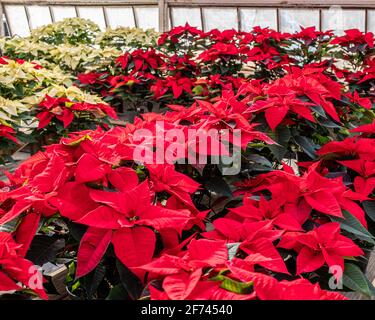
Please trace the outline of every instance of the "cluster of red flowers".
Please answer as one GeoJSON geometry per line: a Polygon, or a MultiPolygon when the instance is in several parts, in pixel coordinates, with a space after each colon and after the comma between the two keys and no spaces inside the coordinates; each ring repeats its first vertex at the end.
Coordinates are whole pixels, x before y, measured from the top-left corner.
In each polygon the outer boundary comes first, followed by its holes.
{"type": "Polygon", "coordinates": [[[42,216],[50,217],[59,212],[61,216],[89,227],[81,240],[77,258],[77,276],[81,277],[96,268],[111,242],[118,259],[145,283],[160,283],[161,287],[149,284],[151,299],[243,299],[302,298],[285,291],[294,284],[304,292],[304,298],[343,298],[338,294],[329,293],[304,280],[278,282],[270,276],[270,272],[290,274],[276,248],[275,241],[281,240],[278,247],[298,250],[297,274],[313,271],[326,263],[343,265],[343,257],[361,255],[362,251],[349,239],[339,234],[339,224],[316,219],[322,226],[315,230],[307,232],[301,227],[311,216],[312,209],[323,214],[342,216],[341,208],[349,209],[356,215],[357,205],[352,201],[363,198],[344,186],[340,179],[332,180],[319,175],[314,168],[302,177],[298,177],[286,167],[287,172],[277,171],[259,176],[250,184],[246,183],[247,192],[243,206],[231,209],[226,217],[213,220],[213,231],[207,231],[205,222],[208,212],[197,210],[190,197],[201,185],[188,176],[175,170],[173,165],[145,165],[146,178],[140,180],[134,166],[122,166],[123,161],[132,161],[132,132],[137,127],[152,128],[152,121],[139,121],[125,128],[116,128],[106,132],[101,131],[85,132],[62,140],[61,144],[49,146],[45,153],[40,153],[25,162],[9,179],[14,190],[6,192],[6,203],[11,201],[13,205],[1,215],[0,224],[5,224],[26,212],[14,235],[26,253],[42,216]],[[248,293],[234,293],[226,290],[225,282],[242,283],[254,283],[254,290],[248,293]],[[272,200],[252,200],[248,191],[253,193],[268,190],[272,193],[272,200]],[[200,236],[193,232],[191,236],[181,242],[182,233],[200,229],[200,236]],[[237,247],[233,258],[229,259],[227,247],[234,243],[237,247]],[[313,251],[316,260],[310,261],[307,256],[313,251]],[[324,233],[323,228],[333,228],[335,232],[324,233]],[[162,249],[156,247],[157,240],[162,242],[162,249]],[[263,268],[263,272],[258,271],[257,265],[263,268]]]}
{"type": "MultiPolygon", "coordinates": [[[[150,99],[163,105],[177,101],[190,103],[196,98],[204,99],[215,97],[224,90],[238,90],[240,86],[255,77],[264,82],[292,73],[291,68],[308,64],[318,72],[325,72],[327,76],[341,78],[349,84],[373,79],[372,60],[366,56],[372,48],[373,37],[372,33],[363,33],[357,30],[347,30],[345,36],[335,37],[333,33],[316,31],[314,27],[303,29],[296,34],[280,33],[270,29],[256,27],[250,32],[239,32],[232,30],[204,32],[187,25],[183,27],[178,27],[160,36],[157,48],[139,49],[126,53],[117,59],[113,70],[83,74],[78,76],[80,86],[100,94],[113,104],[116,99],[125,102],[142,101],[150,99]],[[352,64],[354,71],[350,72],[336,64],[341,58],[352,64]],[[252,75],[250,78],[240,71],[245,66],[250,67],[252,75]],[[325,51],[331,54],[329,58],[325,55],[325,51]]],[[[326,76],[325,85],[330,85],[326,76]]],[[[339,84],[335,82],[334,91],[339,84]]],[[[319,74],[314,78],[319,81],[319,74]]],[[[315,83],[310,87],[317,87],[315,83]]]]}
{"type": "Polygon", "coordinates": [[[76,102],[64,97],[57,98],[46,95],[43,100],[39,103],[36,116],[39,120],[38,129],[42,129],[46,127],[55,119],[63,123],[63,127],[66,128],[71,124],[75,117],[77,117],[90,114],[96,118],[102,118],[106,116],[117,119],[117,115],[110,105],[103,103],[94,104],[86,102],[76,102]]]}
{"type": "Polygon", "coordinates": [[[0,137],[2,137],[10,140],[16,143],[18,143],[18,141],[16,137],[15,136],[16,132],[15,131],[12,127],[4,125],[0,125],[0,137]]]}
{"type": "Polygon", "coordinates": [[[243,64],[252,61],[262,62],[269,68],[276,68],[289,62],[287,55],[283,55],[273,46],[268,43],[274,35],[277,42],[288,36],[272,32],[268,29],[254,29],[253,34],[228,30],[222,32],[215,30],[206,33],[187,25],[184,27],[178,27],[162,35],[158,42],[159,47],[128,52],[116,60],[115,76],[108,72],[82,74],[78,76],[80,85],[100,93],[105,97],[121,96],[130,98],[138,96],[142,98],[151,96],[158,101],[170,102],[176,99],[187,99],[191,101],[193,97],[198,96],[208,97],[219,90],[231,88],[236,90],[246,79],[233,75],[241,69],[243,64]],[[249,48],[252,43],[258,44],[254,49],[249,48]]]}
{"type": "MultiPolygon", "coordinates": [[[[106,266],[126,273],[122,280],[127,299],[346,299],[329,287],[327,276],[331,268],[339,268],[349,279],[348,269],[360,271],[358,264],[366,249],[375,243],[368,229],[372,223],[363,203],[373,203],[375,184],[375,123],[373,119],[371,93],[363,86],[351,87],[350,75],[326,61],[300,60],[280,44],[297,38],[301,46],[327,45],[333,41],[343,47],[362,46],[373,47],[371,35],[350,31],[340,38],[308,28],[294,35],[283,34],[267,29],[255,28],[251,33],[213,30],[207,33],[185,25],[160,36],[159,49],[137,50],[125,54],[116,61],[123,74],[113,76],[99,72],[79,76],[80,82],[90,85],[105,96],[120,92],[134,93],[137,85],[143,96],[148,89],[158,98],[165,97],[170,89],[174,96],[166,112],[146,112],[124,126],[74,132],[23,162],[13,174],[7,173],[9,182],[0,184],[0,226],[16,221],[11,240],[12,255],[22,259],[29,250],[40,224],[47,225],[58,218],[66,225],[79,225],[85,229],[78,246],[71,244],[64,252],[77,250],[75,276],[86,279],[106,262],[106,266]],[[214,129],[218,132],[239,130],[242,134],[238,142],[230,136],[220,139],[221,147],[229,156],[235,146],[241,147],[241,172],[233,176],[224,177],[218,169],[221,164],[168,164],[182,158],[217,155],[197,148],[197,141],[187,134],[180,141],[167,133],[171,130],[187,133],[190,128],[206,136],[214,129]],[[232,71],[245,61],[255,61],[259,79],[240,78],[232,71]],[[158,162],[157,143],[162,136],[165,163],[158,162]],[[134,156],[141,144],[146,149],[142,161],[134,156]],[[176,101],[185,93],[191,95],[189,99],[176,101]],[[140,130],[147,136],[142,140],[137,135],[140,130]],[[180,146],[181,153],[167,151],[180,146]],[[192,95],[201,96],[192,102],[192,95]],[[202,46],[200,53],[193,51],[202,46]]],[[[41,104],[40,127],[47,125],[54,117],[68,127],[75,112],[95,109],[114,117],[107,106],[84,104],[47,96],[41,104]]],[[[2,251],[0,242],[0,272],[29,286],[5,267],[9,250],[2,251]]],[[[22,289],[13,285],[3,287],[0,280],[0,291],[22,289]]],[[[344,283],[345,289],[353,289],[353,281],[344,283]]],[[[107,280],[113,286],[119,285],[112,278],[107,280]]],[[[340,282],[342,273],[333,275],[340,282]]],[[[30,265],[20,267],[26,273],[30,265]]]]}
{"type": "MultiPolygon", "coordinates": [[[[31,278],[37,274],[38,272],[30,261],[26,260],[20,250],[22,246],[14,241],[10,233],[0,232],[0,262],[1,266],[0,275],[0,291],[14,291],[21,290],[22,286],[18,285],[17,283],[30,287],[32,283],[31,278]]],[[[34,290],[41,298],[46,299],[48,298],[46,292],[41,288],[35,288],[34,290]]],[[[40,279],[42,277],[39,273],[40,279]]]]}

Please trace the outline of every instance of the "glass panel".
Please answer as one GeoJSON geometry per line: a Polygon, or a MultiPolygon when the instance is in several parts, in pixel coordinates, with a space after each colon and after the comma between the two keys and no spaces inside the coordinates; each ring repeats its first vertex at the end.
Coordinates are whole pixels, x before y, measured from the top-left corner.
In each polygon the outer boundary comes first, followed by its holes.
{"type": "Polygon", "coordinates": [[[27,8],[30,20],[30,25],[32,29],[45,25],[50,24],[52,21],[50,11],[48,6],[27,6],[27,8]]]}
{"type": "Polygon", "coordinates": [[[204,30],[208,31],[209,30],[217,28],[218,30],[233,29],[231,28],[237,29],[238,27],[237,13],[237,9],[233,8],[203,8],[204,24],[204,30]]]}
{"type": "Polygon", "coordinates": [[[370,31],[374,33],[375,33],[375,10],[368,10],[368,30],[366,31],[370,31]]]}
{"type": "Polygon", "coordinates": [[[240,11],[241,27],[242,31],[251,31],[253,27],[258,26],[263,27],[269,27],[276,30],[277,28],[277,10],[273,9],[249,9],[241,8],[240,11]]]}
{"type": "Polygon", "coordinates": [[[178,26],[182,26],[186,24],[187,23],[192,26],[202,29],[202,23],[201,19],[200,10],[199,8],[172,8],[171,14],[172,14],[173,25],[174,27],[178,26]]]}
{"type": "Polygon", "coordinates": [[[54,21],[60,21],[66,18],[69,18],[76,17],[76,11],[74,7],[70,6],[51,6],[52,11],[53,15],[54,21]]]}
{"type": "Polygon", "coordinates": [[[285,32],[295,32],[300,30],[300,26],[307,27],[315,26],[318,31],[319,29],[319,10],[315,9],[279,9],[280,21],[280,31],[285,32]]]}
{"type": "Polygon", "coordinates": [[[343,10],[337,7],[336,7],[325,10],[322,10],[322,26],[323,30],[335,30],[337,34],[343,34],[344,30],[356,28],[365,31],[365,10],[343,10]]]}
{"type": "Polygon", "coordinates": [[[5,10],[8,20],[8,22],[12,35],[27,36],[31,33],[30,32],[26,12],[24,6],[20,5],[7,5],[5,6],[5,10]]]}
{"type": "Polygon", "coordinates": [[[116,7],[107,7],[105,8],[109,26],[112,28],[121,27],[119,26],[130,27],[135,27],[135,23],[134,18],[133,11],[131,7],[122,7],[124,8],[116,7]]]}
{"type": "Polygon", "coordinates": [[[158,31],[159,27],[158,7],[135,7],[135,12],[138,25],[138,27],[144,29],[148,29],[152,28],[158,31]]]}
{"type": "Polygon", "coordinates": [[[94,22],[98,25],[100,29],[105,30],[106,26],[103,9],[102,7],[78,7],[78,12],[80,17],[83,18],[88,19],[94,22]]]}

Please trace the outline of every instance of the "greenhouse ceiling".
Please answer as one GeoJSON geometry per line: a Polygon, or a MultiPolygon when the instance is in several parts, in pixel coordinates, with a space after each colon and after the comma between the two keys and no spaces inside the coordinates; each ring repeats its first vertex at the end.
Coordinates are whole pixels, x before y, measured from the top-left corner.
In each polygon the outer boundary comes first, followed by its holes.
{"type": "Polygon", "coordinates": [[[31,29],[69,17],[80,17],[89,19],[97,23],[101,28],[122,26],[143,28],[144,29],[153,28],[160,31],[167,30],[171,27],[187,23],[205,30],[216,28],[223,30],[232,28],[246,31],[257,25],[270,27],[280,31],[291,32],[297,30],[301,26],[314,26],[321,30],[333,29],[339,33],[346,29],[355,28],[370,31],[375,31],[375,1],[368,1],[338,0],[323,1],[315,0],[238,0],[234,1],[224,0],[205,0],[201,1],[193,0],[134,0],[130,1],[114,0],[75,1],[71,0],[35,1],[6,0],[8,1],[0,1],[3,18],[2,34],[24,36],[28,35],[31,29]]]}

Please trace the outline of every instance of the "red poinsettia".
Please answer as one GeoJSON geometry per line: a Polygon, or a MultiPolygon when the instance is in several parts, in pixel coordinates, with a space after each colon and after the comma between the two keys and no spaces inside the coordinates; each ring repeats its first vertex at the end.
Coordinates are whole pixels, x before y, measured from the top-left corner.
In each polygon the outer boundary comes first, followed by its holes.
{"type": "Polygon", "coordinates": [[[212,268],[217,266],[224,265],[228,258],[228,252],[224,242],[203,239],[199,240],[193,239],[187,247],[186,251],[181,253],[177,256],[165,254],[149,263],[139,267],[139,268],[149,272],[153,275],[163,276],[163,288],[165,292],[170,299],[179,300],[188,298],[200,282],[204,268],[212,268]]]}
{"type": "Polygon", "coordinates": [[[165,191],[173,195],[181,201],[187,205],[194,208],[194,205],[191,199],[190,195],[197,191],[199,184],[197,182],[185,175],[176,171],[174,165],[162,164],[160,165],[148,165],[146,166],[150,174],[150,179],[152,183],[152,189],[156,192],[160,192],[165,191]]]}
{"type": "MultiPolygon", "coordinates": [[[[107,175],[107,179],[116,190],[110,191],[91,189],[82,184],[86,179],[82,180],[80,172],[76,170],[76,179],[82,183],[74,182],[66,184],[54,201],[61,214],[79,223],[90,226],[82,240],[78,256],[78,263],[77,276],[82,276],[88,273],[97,265],[104,254],[110,242],[114,245],[116,256],[128,267],[134,267],[147,262],[152,258],[155,246],[156,238],[154,232],[149,226],[159,231],[165,228],[172,228],[180,233],[190,218],[190,212],[186,210],[173,210],[152,204],[151,193],[147,180],[138,185],[138,177],[134,170],[127,168],[120,168],[112,170],[103,166],[101,176],[107,175]],[[141,249],[144,254],[139,254],[141,249]],[[79,198],[74,197],[79,194],[79,198]]],[[[99,177],[91,174],[89,178],[95,180],[99,177]]]]}
{"type": "Polygon", "coordinates": [[[284,235],[277,247],[288,249],[294,249],[298,252],[297,261],[297,274],[315,271],[327,263],[328,267],[337,266],[344,270],[344,257],[352,257],[361,256],[363,252],[352,240],[340,234],[340,224],[335,222],[322,225],[314,230],[305,233],[291,232],[284,235]]]}
{"type": "Polygon", "coordinates": [[[198,56],[198,60],[202,61],[203,62],[213,62],[218,58],[222,59],[226,61],[232,57],[239,58],[240,58],[240,54],[245,52],[248,48],[241,48],[239,49],[235,44],[220,42],[216,42],[218,43],[213,44],[210,48],[204,51],[198,56]]]}
{"type": "Polygon", "coordinates": [[[91,85],[95,83],[104,83],[105,81],[106,76],[108,76],[108,74],[107,73],[103,73],[89,72],[90,73],[80,74],[77,77],[81,84],[89,84],[91,85]]]}
{"type": "Polygon", "coordinates": [[[342,46],[359,45],[363,44],[367,44],[370,48],[374,48],[374,36],[372,32],[370,32],[364,33],[357,29],[348,29],[350,30],[345,30],[345,35],[338,37],[334,38],[331,42],[331,44],[338,44],[342,46]]]}
{"type": "Polygon", "coordinates": [[[368,124],[362,125],[356,128],[350,130],[350,132],[358,133],[362,133],[368,135],[375,135],[375,121],[374,121],[370,124],[368,124]]]}
{"type": "Polygon", "coordinates": [[[230,264],[230,269],[233,275],[245,282],[252,281],[256,297],[261,300],[346,300],[347,298],[336,292],[322,290],[318,284],[312,284],[306,279],[300,279],[289,281],[284,280],[280,281],[277,280],[271,276],[264,274],[243,269],[242,265],[230,264]]]}
{"type": "MultiPolygon", "coordinates": [[[[287,94],[287,89],[281,87],[277,89],[281,90],[280,91],[278,97],[269,98],[265,100],[259,100],[248,109],[247,112],[257,112],[261,110],[265,110],[265,117],[267,122],[272,130],[275,130],[276,128],[282,121],[286,116],[289,110],[300,116],[312,122],[316,122],[309,107],[315,105],[314,103],[305,102],[296,98],[293,94],[287,94]]],[[[273,95],[277,92],[273,91],[273,95]]]]}
{"type": "Polygon", "coordinates": [[[354,91],[354,93],[347,93],[346,96],[352,101],[365,108],[369,110],[372,108],[372,102],[370,98],[362,97],[361,98],[357,91],[354,91]]]}
{"type": "Polygon", "coordinates": [[[287,172],[283,171],[275,171],[260,175],[248,184],[241,185],[252,193],[263,190],[267,190],[271,192],[273,200],[277,201],[283,208],[284,212],[293,216],[301,224],[310,218],[311,210],[312,209],[324,214],[343,218],[342,210],[347,210],[352,214],[365,226],[367,225],[364,212],[358,204],[353,201],[358,200],[366,200],[366,197],[352,191],[345,186],[341,178],[327,178],[319,174],[316,170],[320,163],[316,163],[309,167],[307,172],[302,176],[297,176],[291,168],[287,169],[287,172]],[[284,192],[288,189],[288,193],[284,192]]]}
{"type": "Polygon", "coordinates": [[[226,218],[219,218],[213,222],[215,230],[203,233],[205,237],[213,239],[220,239],[235,243],[240,242],[239,248],[249,256],[244,260],[251,259],[253,254],[261,254],[265,258],[264,262],[260,260],[258,264],[266,268],[277,272],[286,273],[289,273],[281,257],[274,246],[272,241],[279,239],[283,233],[283,231],[272,229],[272,223],[267,221],[255,222],[242,222],[226,218]]]}
{"type": "Polygon", "coordinates": [[[336,161],[356,172],[361,176],[354,177],[354,187],[356,191],[366,197],[370,195],[375,188],[375,161],[371,161],[359,159],[357,160],[350,160],[336,161]]]}
{"type": "Polygon", "coordinates": [[[57,119],[63,123],[64,128],[66,128],[71,124],[75,117],[76,113],[85,112],[90,112],[100,117],[107,116],[117,119],[117,115],[113,109],[113,108],[106,104],[102,103],[98,104],[94,104],[86,102],[75,102],[63,97],[56,98],[46,95],[42,102],[38,105],[39,111],[36,116],[39,120],[38,129],[42,129],[49,125],[53,118],[57,119]]]}
{"type": "Polygon", "coordinates": [[[160,46],[165,45],[166,41],[170,41],[175,44],[176,43],[178,43],[180,37],[183,35],[198,36],[203,35],[203,32],[194,27],[193,27],[186,23],[185,26],[178,26],[173,28],[169,31],[162,34],[158,39],[158,45],[160,46]]]}
{"type": "MultiPolygon", "coordinates": [[[[318,155],[327,157],[330,153],[338,156],[349,156],[359,158],[363,160],[373,161],[375,158],[375,139],[366,138],[358,137],[350,137],[340,141],[333,141],[326,144],[321,147],[317,152],[318,155]]],[[[371,129],[371,127],[365,128],[365,130],[371,129]]],[[[361,128],[357,130],[362,130],[361,128]]]]}
{"type": "Polygon", "coordinates": [[[0,292],[15,291],[30,288],[43,299],[49,299],[43,288],[43,277],[32,263],[18,254],[18,252],[22,246],[14,241],[10,233],[0,232],[0,292]]]}
{"type": "Polygon", "coordinates": [[[273,225],[283,230],[297,231],[301,230],[301,226],[299,222],[291,215],[283,212],[280,203],[274,200],[267,201],[264,197],[261,197],[259,201],[252,200],[246,196],[243,201],[243,205],[235,208],[230,209],[230,212],[242,218],[246,221],[253,222],[266,220],[271,221],[273,225]]]}
{"type": "Polygon", "coordinates": [[[16,131],[11,127],[4,125],[0,125],[0,137],[3,137],[12,141],[16,143],[18,143],[18,141],[16,137],[15,138],[16,131]]]}

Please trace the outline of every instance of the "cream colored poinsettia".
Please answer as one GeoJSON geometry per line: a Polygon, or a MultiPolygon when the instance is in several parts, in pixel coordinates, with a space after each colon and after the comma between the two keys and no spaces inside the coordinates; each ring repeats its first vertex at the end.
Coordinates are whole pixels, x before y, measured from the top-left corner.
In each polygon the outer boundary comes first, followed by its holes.
{"type": "Polygon", "coordinates": [[[51,86],[39,92],[32,96],[26,97],[21,101],[29,106],[38,105],[44,98],[46,94],[52,97],[65,97],[72,101],[79,102],[86,102],[96,104],[100,103],[104,103],[102,99],[98,96],[86,93],[77,87],[73,86],[69,87],[66,87],[58,85],[51,85],[51,86]]]}
{"type": "Polygon", "coordinates": [[[108,64],[112,62],[116,58],[122,54],[122,51],[118,50],[114,48],[110,48],[100,49],[81,44],[76,46],[68,45],[60,45],[55,47],[54,49],[50,50],[50,54],[56,64],[60,65],[61,67],[70,69],[74,71],[78,69],[84,70],[88,68],[97,68],[107,63],[108,64]]]}
{"type": "Polygon", "coordinates": [[[0,47],[3,52],[7,54],[13,52],[21,57],[27,54],[37,58],[42,56],[51,49],[51,45],[41,42],[36,42],[28,38],[22,38],[17,36],[12,38],[4,38],[0,39],[0,47]]]}
{"type": "MultiPolygon", "coordinates": [[[[0,64],[0,88],[9,88],[9,90],[14,90],[17,85],[21,85],[25,95],[31,94],[36,91],[49,85],[55,83],[59,83],[69,85],[73,84],[72,83],[71,77],[61,72],[60,68],[55,68],[51,70],[44,68],[39,68],[36,63],[28,62],[26,61],[22,63],[9,59],[2,59],[8,63],[0,64]]],[[[11,95],[6,97],[11,98],[11,95]]]]}
{"type": "Polygon", "coordinates": [[[4,124],[19,123],[20,121],[20,117],[19,119],[20,114],[24,112],[28,112],[30,110],[30,106],[21,102],[22,101],[14,101],[6,99],[0,97],[0,121],[4,124]]]}
{"type": "Polygon", "coordinates": [[[33,41],[38,42],[40,41],[56,45],[64,43],[76,44],[79,43],[91,43],[95,40],[96,35],[99,31],[98,25],[91,21],[86,19],[80,18],[66,18],[61,21],[46,25],[33,30],[32,31],[30,37],[33,41]]]}
{"type": "Polygon", "coordinates": [[[111,46],[123,50],[131,48],[138,48],[144,47],[155,46],[159,33],[153,29],[149,29],[145,30],[137,28],[119,27],[120,28],[113,29],[109,28],[104,31],[99,33],[96,39],[96,43],[103,48],[111,46]]]}
{"type": "Polygon", "coordinates": [[[54,69],[58,67],[66,73],[76,74],[89,71],[106,69],[111,66],[114,60],[122,54],[124,50],[152,46],[156,45],[156,40],[159,34],[153,29],[144,30],[135,28],[126,28],[122,27],[114,29],[109,28],[104,32],[100,32],[98,26],[91,21],[79,18],[70,18],[56,23],[50,24],[34,30],[29,37],[18,37],[0,39],[0,48],[5,56],[21,58],[30,61],[37,61],[47,69],[54,69]]]}

